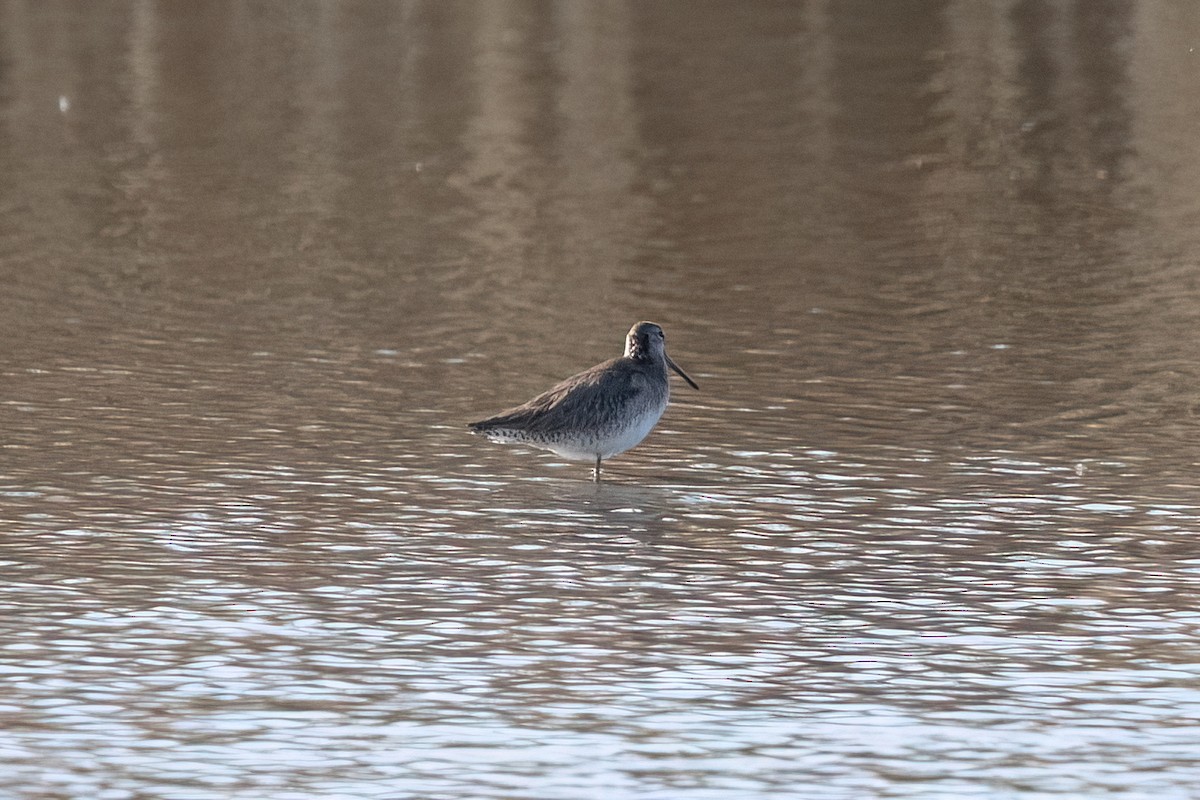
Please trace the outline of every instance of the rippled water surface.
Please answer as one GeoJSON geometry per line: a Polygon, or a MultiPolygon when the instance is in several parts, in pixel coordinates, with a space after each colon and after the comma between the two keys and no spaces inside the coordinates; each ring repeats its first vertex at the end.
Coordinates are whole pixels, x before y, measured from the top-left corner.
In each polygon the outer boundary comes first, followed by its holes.
{"type": "Polygon", "coordinates": [[[424,800],[611,800],[1195,798],[1200,784],[1200,176],[1200,14],[1187,4],[1094,2],[722,3],[0,3],[0,797],[21,800],[408,798],[424,800]],[[700,392],[679,383],[660,428],[591,483],[587,465],[471,437],[463,426],[617,353],[636,320],[656,319],[700,392]]]}

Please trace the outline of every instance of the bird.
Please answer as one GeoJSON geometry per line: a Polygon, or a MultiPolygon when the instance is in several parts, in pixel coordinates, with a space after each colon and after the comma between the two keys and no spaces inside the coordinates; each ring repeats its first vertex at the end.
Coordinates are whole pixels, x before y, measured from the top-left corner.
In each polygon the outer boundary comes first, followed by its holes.
{"type": "Polygon", "coordinates": [[[566,459],[594,461],[593,480],[599,482],[602,461],[633,448],[645,438],[661,418],[670,398],[668,367],[698,392],[699,386],[666,354],[664,330],[656,322],[642,321],[632,326],[625,338],[624,354],[594,366],[563,381],[525,403],[468,425],[472,431],[500,443],[519,443],[551,451],[566,459]]]}

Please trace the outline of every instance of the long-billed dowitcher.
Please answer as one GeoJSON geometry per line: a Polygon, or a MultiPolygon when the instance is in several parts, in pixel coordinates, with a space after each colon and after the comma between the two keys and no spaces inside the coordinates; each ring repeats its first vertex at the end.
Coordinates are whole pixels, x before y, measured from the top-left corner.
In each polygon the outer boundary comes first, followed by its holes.
{"type": "Polygon", "coordinates": [[[567,379],[522,405],[506,410],[495,416],[468,425],[474,431],[500,443],[520,443],[548,450],[568,459],[594,460],[593,480],[599,481],[601,461],[630,449],[643,440],[661,418],[669,399],[668,366],[696,390],[698,386],[666,353],[664,332],[657,323],[643,321],[634,325],[626,335],[624,355],[602,363],[567,379]]]}

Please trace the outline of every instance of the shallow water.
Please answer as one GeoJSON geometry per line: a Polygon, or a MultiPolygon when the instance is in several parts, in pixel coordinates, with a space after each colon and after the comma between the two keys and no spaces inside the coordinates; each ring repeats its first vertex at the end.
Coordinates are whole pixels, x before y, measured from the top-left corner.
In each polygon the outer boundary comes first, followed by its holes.
{"type": "Polygon", "coordinates": [[[0,3],[0,494],[0,796],[16,798],[314,798],[748,800],[755,798],[1192,798],[1200,781],[1200,493],[1196,477],[1200,307],[1200,84],[1194,80],[1200,13],[1165,3],[650,4],[602,3],[31,4],[0,3]],[[702,389],[674,380],[672,407],[646,443],[606,464],[605,483],[589,482],[587,465],[471,437],[463,426],[619,352],[625,330],[639,318],[663,323],[672,355],[702,389]]]}

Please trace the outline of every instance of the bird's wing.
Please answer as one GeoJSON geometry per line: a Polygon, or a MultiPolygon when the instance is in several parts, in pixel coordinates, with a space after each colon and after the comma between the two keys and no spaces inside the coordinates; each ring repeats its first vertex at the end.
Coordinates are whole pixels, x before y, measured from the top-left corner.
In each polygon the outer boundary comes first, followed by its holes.
{"type": "Polygon", "coordinates": [[[643,383],[635,372],[612,368],[618,359],[614,359],[567,379],[544,393],[521,405],[484,420],[470,424],[477,431],[510,427],[532,432],[548,433],[578,428],[581,420],[586,421],[605,418],[615,413],[643,390],[643,383]]]}

